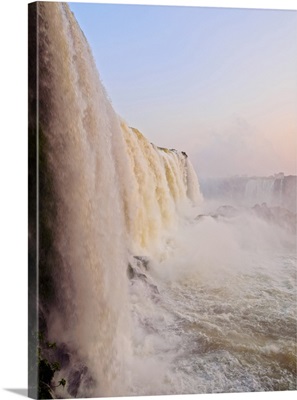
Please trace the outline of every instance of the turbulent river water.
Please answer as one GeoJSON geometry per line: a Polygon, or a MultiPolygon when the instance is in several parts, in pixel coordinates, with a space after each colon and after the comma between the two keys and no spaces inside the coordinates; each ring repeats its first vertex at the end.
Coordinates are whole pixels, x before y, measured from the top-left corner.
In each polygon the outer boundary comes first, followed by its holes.
{"type": "MultiPolygon", "coordinates": [[[[136,339],[138,360],[137,371],[142,369],[144,382],[137,378],[135,385],[136,393],[202,393],[285,390],[296,389],[296,255],[293,248],[272,248],[276,243],[264,242],[267,238],[261,236],[264,232],[245,232],[252,236],[240,243],[240,234],[244,229],[245,218],[237,221],[213,221],[209,216],[202,222],[188,223],[179,239],[171,244],[170,257],[152,266],[151,275],[154,282],[158,284],[160,295],[151,297],[148,292],[144,298],[142,282],[137,282],[138,287],[132,290],[133,310],[136,327],[141,325],[141,332],[136,339]],[[151,387],[151,378],[156,383],[151,387]],[[139,387],[136,382],[142,382],[139,387]]],[[[251,220],[251,226],[258,222],[251,220]]]]}
{"type": "Polygon", "coordinates": [[[296,389],[296,248],[295,235],[274,221],[270,221],[247,209],[224,215],[208,208],[200,191],[197,176],[186,152],[157,147],[116,114],[100,81],[90,49],[85,38],[68,6],[62,3],[41,3],[36,5],[38,87],[39,177],[40,192],[39,205],[40,327],[48,340],[56,343],[57,351],[46,349],[46,356],[59,361],[61,368],[54,376],[55,387],[63,377],[68,385],[55,388],[55,396],[76,397],[281,390],[296,389]]]}

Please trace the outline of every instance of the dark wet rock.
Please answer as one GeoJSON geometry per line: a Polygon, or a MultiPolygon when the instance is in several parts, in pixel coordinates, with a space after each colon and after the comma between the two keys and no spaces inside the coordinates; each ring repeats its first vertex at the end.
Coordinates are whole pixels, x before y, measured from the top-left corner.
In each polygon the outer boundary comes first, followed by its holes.
{"type": "Polygon", "coordinates": [[[135,271],[131,264],[129,262],[127,272],[128,277],[130,280],[134,278],[135,276],[135,271]]]}
{"type": "Polygon", "coordinates": [[[137,271],[135,267],[133,267],[129,262],[127,273],[130,280],[136,278],[137,278],[141,279],[145,281],[147,280],[147,276],[141,272],[137,271]]]}
{"type": "Polygon", "coordinates": [[[57,347],[55,353],[55,357],[57,361],[60,364],[61,368],[64,368],[68,366],[70,362],[70,353],[68,348],[65,343],[63,343],[57,347]]]}
{"type": "Polygon", "coordinates": [[[207,217],[210,218],[208,217],[215,219],[217,219],[219,215],[215,214],[207,215],[203,214],[199,214],[199,215],[195,217],[195,221],[200,221],[207,217]]]}
{"type": "Polygon", "coordinates": [[[216,211],[216,214],[214,215],[217,215],[230,218],[238,215],[239,211],[238,209],[230,205],[222,205],[224,206],[220,206],[216,211]]]}
{"type": "Polygon", "coordinates": [[[83,378],[86,376],[88,372],[88,368],[85,366],[81,366],[81,368],[76,369],[71,372],[69,377],[68,380],[68,391],[71,396],[75,398],[76,396],[77,398],[79,388],[81,384],[83,378]]]}
{"type": "Polygon", "coordinates": [[[206,216],[204,214],[200,214],[196,216],[195,219],[197,221],[198,221],[204,218],[206,216]]]}
{"type": "Polygon", "coordinates": [[[218,219],[219,215],[218,214],[214,214],[210,216],[214,219],[218,219]]]}
{"type": "Polygon", "coordinates": [[[53,399],[55,398],[51,388],[50,387],[50,386],[42,382],[40,382],[38,390],[38,398],[41,399],[53,399]]]}
{"type": "Polygon", "coordinates": [[[146,270],[150,269],[149,268],[149,265],[150,261],[148,257],[144,256],[134,256],[134,259],[138,260],[137,261],[137,266],[142,267],[146,270]]]}
{"type": "Polygon", "coordinates": [[[56,369],[55,369],[53,364],[52,364],[46,359],[41,359],[39,360],[38,371],[38,379],[39,377],[38,386],[38,398],[41,399],[50,399],[55,398],[52,389],[50,385],[55,373],[56,369]]]}
{"type": "Polygon", "coordinates": [[[216,218],[219,216],[215,214],[212,215],[200,214],[195,217],[195,221],[200,221],[208,217],[209,218],[216,218]]]}
{"type": "Polygon", "coordinates": [[[43,383],[50,385],[50,384],[55,372],[51,366],[51,365],[46,359],[42,359],[39,363],[39,380],[43,383]]]}
{"type": "Polygon", "coordinates": [[[136,277],[144,281],[147,281],[147,276],[145,274],[141,273],[136,273],[136,277]]]}
{"type": "Polygon", "coordinates": [[[188,156],[186,152],[182,151],[181,154],[184,155],[185,158],[188,158],[188,156]]]}
{"type": "Polygon", "coordinates": [[[213,214],[200,214],[195,217],[195,221],[199,221],[206,217],[210,217],[216,219],[220,217],[224,217],[229,218],[237,216],[240,212],[240,210],[230,205],[222,205],[224,206],[220,206],[213,214]]]}
{"type": "Polygon", "coordinates": [[[132,281],[131,284],[132,285],[137,281],[143,281],[148,288],[153,298],[154,297],[160,293],[157,286],[153,283],[152,284],[152,280],[149,276],[149,274],[143,272],[143,270],[147,271],[148,273],[149,269],[149,266],[150,260],[148,257],[144,256],[133,256],[128,265],[127,272],[128,278],[132,281]]]}

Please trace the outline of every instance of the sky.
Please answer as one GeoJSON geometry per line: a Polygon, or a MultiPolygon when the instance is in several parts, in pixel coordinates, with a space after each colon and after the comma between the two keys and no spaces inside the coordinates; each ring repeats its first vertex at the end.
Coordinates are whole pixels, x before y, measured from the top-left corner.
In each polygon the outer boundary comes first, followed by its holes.
{"type": "Polygon", "coordinates": [[[267,176],[275,173],[296,174],[297,144],[297,11],[163,6],[125,5],[69,3],[71,8],[91,47],[101,79],[115,110],[129,125],[137,128],[152,142],[161,147],[175,148],[186,152],[190,157],[198,175],[202,178],[238,175],[251,175],[267,176]]]}

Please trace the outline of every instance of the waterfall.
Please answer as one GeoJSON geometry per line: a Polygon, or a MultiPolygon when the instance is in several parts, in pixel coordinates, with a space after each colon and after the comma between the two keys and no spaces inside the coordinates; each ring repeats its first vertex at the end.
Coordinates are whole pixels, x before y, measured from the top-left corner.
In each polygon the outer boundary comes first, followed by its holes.
{"type": "Polygon", "coordinates": [[[121,176],[120,181],[124,186],[124,205],[126,226],[134,251],[152,251],[153,245],[157,243],[164,231],[172,229],[177,224],[177,216],[182,213],[182,206],[187,206],[191,204],[198,204],[201,200],[197,177],[190,162],[184,153],[164,148],[160,148],[150,143],[137,129],[128,127],[125,122],[121,120],[121,127],[126,145],[125,152],[128,156],[129,181],[125,182],[121,176]]]}
{"type": "MultiPolygon", "coordinates": [[[[48,319],[49,337],[56,341],[65,342],[78,352],[78,356],[88,367],[97,384],[96,395],[115,395],[126,386],[126,359],[129,353],[129,319],[127,303],[126,267],[127,261],[125,232],[119,180],[115,162],[119,157],[119,147],[124,145],[118,120],[101,85],[89,47],[72,14],[66,5],[39,3],[39,47],[40,143],[44,157],[41,161],[40,169],[45,163],[50,176],[55,213],[46,209],[42,211],[41,218],[51,229],[53,240],[51,254],[51,272],[55,290],[55,307],[50,308],[48,319]]],[[[41,224],[41,249],[47,252],[44,236],[46,229],[41,224]]]]}
{"type": "Polygon", "coordinates": [[[294,210],[294,191],[296,196],[296,177],[288,176],[284,176],[284,173],[280,173],[270,177],[256,177],[248,179],[245,186],[244,199],[248,205],[252,205],[256,203],[266,203],[270,206],[279,206],[294,210]]]}
{"type": "Polygon", "coordinates": [[[247,207],[251,207],[258,204],[266,203],[268,207],[281,207],[296,213],[296,197],[297,177],[294,175],[285,176],[281,173],[266,177],[256,177],[236,176],[227,178],[205,179],[200,182],[205,199],[209,199],[213,201],[222,201],[227,204],[236,205],[247,207]]]}
{"type": "Polygon", "coordinates": [[[49,340],[65,344],[71,355],[70,366],[62,367],[61,375],[70,382],[79,370],[80,388],[74,395],[89,396],[109,396],[129,394],[129,367],[132,352],[130,315],[127,270],[129,254],[152,254],[163,236],[177,225],[185,207],[191,207],[201,201],[197,177],[189,160],[185,153],[157,147],[149,142],[137,129],[129,127],[114,111],[99,78],[91,51],[83,34],[67,5],[60,3],[41,3],[37,4],[38,38],[38,83],[39,181],[40,195],[39,200],[40,282],[40,309],[46,322],[47,336],[49,340]]]}
{"type": "Polygon", "coordinates": [[[263,203],[265,202],[269,204],[273,202],[275,180],[272,176],[272,178],[263,178],[265,179],[257,178],[252,178],[248,180],[245,189],[245,199],[248,204],[253,203],[263,203]]]}

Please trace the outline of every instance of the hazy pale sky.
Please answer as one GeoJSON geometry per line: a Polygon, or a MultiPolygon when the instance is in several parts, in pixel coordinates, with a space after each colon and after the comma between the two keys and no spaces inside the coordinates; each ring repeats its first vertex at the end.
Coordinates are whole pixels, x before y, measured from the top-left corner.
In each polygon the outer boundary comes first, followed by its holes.
{"type": "Polygon", "coordinates": [[[256,175],[268,175],[282,171],[286,174],[296,174],[297,142],[297,11],[285,11],[164,6],[122,5],[69,3],[91,47],[101,78],[116,111],[132,126],[137,128],[151,141],[160,146],[182,150],[188,153],[199,176],[256,175]]]}

